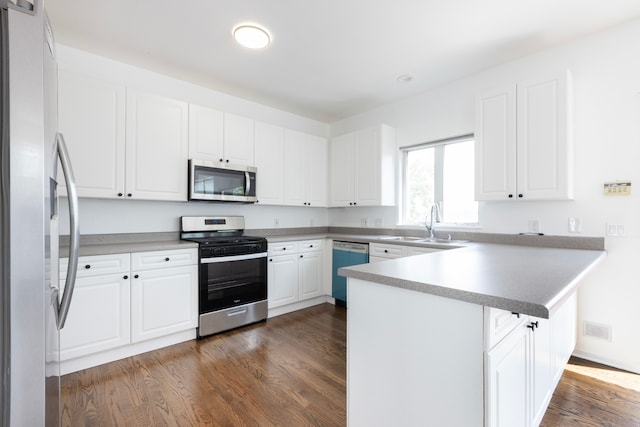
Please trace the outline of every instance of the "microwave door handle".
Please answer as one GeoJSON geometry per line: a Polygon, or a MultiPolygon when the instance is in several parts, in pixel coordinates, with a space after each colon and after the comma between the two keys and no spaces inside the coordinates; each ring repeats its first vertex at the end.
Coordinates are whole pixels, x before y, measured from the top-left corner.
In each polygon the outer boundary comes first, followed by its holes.
{"type": "Polygon", "coordinates": [[[251,183],[250,176],[249,172],[245,172],[245,178],[246,188],[245,195],[249,195],[250,193],[251,187],[251,183]]]}
{"type": "Polygon", "coordinates": [[[64,175],[68,196],[70,228],[69,260],[64,291],[59,305],[56,312],[57,326],[59,330],[63,328],[67,317],[75,285],[79,254],[79,239],[80,235],[79,231],[78,212],[78,198],[75,180],[64,138],[61,133],[57,133],[56,136],[57,149],[64,175]]]}

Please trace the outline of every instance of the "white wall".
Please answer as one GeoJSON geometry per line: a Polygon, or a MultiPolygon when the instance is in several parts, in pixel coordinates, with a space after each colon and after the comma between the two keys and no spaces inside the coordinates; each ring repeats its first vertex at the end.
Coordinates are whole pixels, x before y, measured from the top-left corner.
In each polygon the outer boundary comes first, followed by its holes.
{"type": "MultiPolygon", "coordinates": [[[[624,225],[625,236],[606,238],[608,257],[583,283],[579,295],[579,327],[576,354],[635,371],[640,373],[640,342],[637,326],[640,322],[640,190],[636,188],[631,196],[603,196],[603,182],[613,180],[629,180],[635,185],[640,185],[640,59],[637,46],[640,39],[640,20],[494,68],[417,96],[332,124],[332,136],[381,122],[395,127],[399,146],[407,145],[470,133],[474,131],[474,96],[478,92],[566,68],[570,69],[573,75],[575,93],[575,201],[535,202],[513,201],[480,203],[479,212],[482,231],[512,233],[527,231],[529,219],[540,219],[541,232],[566,236],[568,217],[578,217],[582,223],[582,236],[604,236],[606,222],[624,225]],[[583,336],[581,325],[584,320],[612,326],[612,342],[583,336]]],[[[362,217],[386,215],[384,222],[394,221],[396,212],[377,208],[368,212],[362,209],[345,212],[330,210],[329,221],[331,225],[357,225],[362,217]]]]}
{"type": "MultiPolygon", "coordinates": [[[[198,216],[217,215],[240,215],[245,217],[245,225],[247,229],[328,226],[328,214],[326,208],[290,207],[199,202],[165,202],[129,200],[81,199],[79,205],[81,235],[95,234],[162,232],[179,231],[179,216],[194,215],[198,216]],[[278,219],[278,226],[273,222],[278,219]]],[[[63,199],[60,210],[62,219],[60,234],[68,234],[68,210],[64,204],[67,199],[63,199]]]]}

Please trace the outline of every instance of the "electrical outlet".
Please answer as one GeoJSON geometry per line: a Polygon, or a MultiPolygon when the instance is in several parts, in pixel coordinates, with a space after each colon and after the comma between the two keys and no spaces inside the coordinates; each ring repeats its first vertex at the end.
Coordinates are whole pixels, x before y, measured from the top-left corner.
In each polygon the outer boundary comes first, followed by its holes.
{"type": "Polygon", "coordinates": [[[624,224],[606,223],[606,235],[609,236],[623,236],[625,233],[624,224]]]}
{"type": "Polygon", "coordinates": [[[368,218],[364,217],[365,218],[361,218],[361,226],[364,227],[368,227],[368,218]]]}
{"type": "Polygon", "coordinates": [[[540,231],[540,225],[539,220],[535,219],[533,220],[529,220],[529,232],[532,233],[539,233],[540,231]]]}
{"type": "Polygon", "coordinates": [[[275,227],[278,227],[279,225],[279,220],[278,218],[274,218],[274,221],[273,222],[275,227]]]}
{"type": "Polygon", "coordinates": [[[571,233],[579,233],[582,231],[581,228],[581,220],[578,218],[574,218],[572,217],[568,219],[568,231],[571,233]]]}

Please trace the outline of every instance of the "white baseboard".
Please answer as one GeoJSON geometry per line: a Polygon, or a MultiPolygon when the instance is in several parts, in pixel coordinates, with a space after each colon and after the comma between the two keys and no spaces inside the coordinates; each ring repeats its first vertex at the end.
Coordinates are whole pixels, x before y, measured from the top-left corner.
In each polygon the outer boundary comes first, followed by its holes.
{"type": "Polygon", "coordinates": [[[296,311],[313,306],[329,302],[331,303],[332,298],[327,295],[323,295],[318,297],[274,308],[268,309],[268,318],[270,318],[278,316],[296,311]]]}
{"type": "Polygon", "coordinates": [[[574,351],[572,355],[576,357],[584,359],[616,368],[624,370],[638,374],[640,374],[640,367],[636,366],[631,366],[619,361],[601,357],[587,352],[574,351]]]}

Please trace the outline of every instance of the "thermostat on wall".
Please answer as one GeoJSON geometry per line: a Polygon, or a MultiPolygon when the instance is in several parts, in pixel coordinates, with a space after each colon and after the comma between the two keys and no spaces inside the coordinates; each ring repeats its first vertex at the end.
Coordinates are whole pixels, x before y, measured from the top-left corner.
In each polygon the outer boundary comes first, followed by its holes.
{"type": "Polygon", "coordinates": [[[617,181],[615,182],[604,182],[604,195],[631,195],[631,182],[627,181],[617,181]]]}

